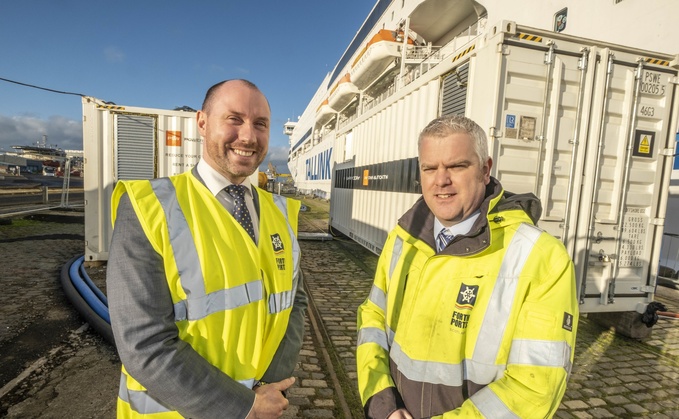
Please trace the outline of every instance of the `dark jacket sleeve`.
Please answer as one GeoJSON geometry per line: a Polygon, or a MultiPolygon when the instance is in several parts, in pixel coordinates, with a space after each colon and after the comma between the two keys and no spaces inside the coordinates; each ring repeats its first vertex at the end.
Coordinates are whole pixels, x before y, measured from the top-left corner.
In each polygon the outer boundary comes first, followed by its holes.
{"type": "Polygon", "coordinates": [[[302,269],[299,270],[297,288],[293,305],[287,329],[282,341],[273,358],[269,367],[263,376],[261,381],[270,382],[276,382],[292,376],[303,341],[305,325],[305,313],[308,303],[307,295],[304,289],[302,269]]]}
{"type": "Polygon", "coordinates": [[[150,395],[168,407],[178,411],[185,417],[200,418],[223,418],[226,411],[232,417],[244,418],[249,412],[254,402],[255,393],[235,381],[208,362],[178,337],[178,330],[174,322],[173,304],[165,277],[162,258],[153,248],[148,240],[134,211],[128,196],[124,195],[120,201],[110,249],[107,271],[107,294],[113,332],[118,352],[127,372],[144,386],[150,395]]]}

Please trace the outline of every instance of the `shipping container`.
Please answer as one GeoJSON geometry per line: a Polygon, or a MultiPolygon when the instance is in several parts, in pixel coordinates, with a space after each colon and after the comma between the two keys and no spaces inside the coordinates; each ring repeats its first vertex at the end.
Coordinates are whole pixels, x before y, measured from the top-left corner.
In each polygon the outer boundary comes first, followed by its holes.
{"type": "Polygon", "coordinates": [[[576,266],[582,312],[636,311],[653,299],[661,247],[679,111],[677,77],[679,62],[676,55],[660,53],[528,27],[506,20],[482,30],[471,29],[424,58],[408,61],[408,52],[401,57],[404,65],[353,108],[337,114],[330,134],[335,156],[331,194],[331,227],[379,254],[388,232],[400,216],[420,197],[416,139],[420,129],[440,115],[465,114],[487,131],[493,162],[492,175],[500,180],[506,190],[516,193],[531,192],[544,204],[539,226],[563,241],[576,266]]]}
{"type": "Polygon", "coordinates": [[[92,97],[82,97],[83,115],[84,186],[85,200],[85,262],[107,261],[112,229],[111,222],[110,199],[117,180],[150,179],[178,174],[190,169],[198,162],[202,153],[202,140],[197,129],[195,112],[166,110],[114,105],[92,97]]]}

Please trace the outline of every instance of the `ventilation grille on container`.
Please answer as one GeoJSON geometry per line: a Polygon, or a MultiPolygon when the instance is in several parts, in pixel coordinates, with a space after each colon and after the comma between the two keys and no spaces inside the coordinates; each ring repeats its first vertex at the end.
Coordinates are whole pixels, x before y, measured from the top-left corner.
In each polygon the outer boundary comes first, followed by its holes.
{"type": "Polygon", "coordinates": [[[464,115],[466,106],[467,88],[469,64],[465,64],[446,76],[443,80],[442,93],[441,116],[456,115],[464,115]]]}
{"type": "Polygon", "coordinates": [[[156,118],[151,116],[119,114],[116,117],[116,174],[118,180],[151,179],[155,177],[155,134],[156,118]]]}

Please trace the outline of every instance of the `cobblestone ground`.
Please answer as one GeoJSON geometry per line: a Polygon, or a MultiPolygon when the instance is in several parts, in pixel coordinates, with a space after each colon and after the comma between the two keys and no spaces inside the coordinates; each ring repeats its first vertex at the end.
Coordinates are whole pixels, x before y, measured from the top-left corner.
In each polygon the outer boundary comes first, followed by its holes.
{"type": "Polygon", "coordinates": [[[363,417],[361,406],[357,391],[355,357],[356,333],[356,312],[358,307],[365,299],[371,287],[372,275],[366,265],[355,254],[369,252],[354,243],[343,243],[340,239],[327,242],[323,242],[321,246],[312,242],[302,242],[303,266],[305,273],[305,280],[310,291],[317,317],[322,318],[321,330],[328,353],[331,358],[336,376],[341,388],[349,413],[341,412],[355,417],[363,417]]]}
{"type": "MultiPolygon", "coordinates": [[[[624,337],[593,322],[585,317],[581,321],[578,333],[574,365],[568,389],[556,416],[560,418],[679,418],[679,335],[678,320],[660,319],[654,327],[651,338],[644,342],[624,337]]],[[[322,246],[304,246],[305,268],[308,273],[307,281],[339,358],[342,373],[338,372],[345,382],[343,388],[347,400],[357,399],[355,375],[355,310],[368,294],[378,257],[352,243],[335,240],[322,246]]],[[[677,291],[659,288],[658,300],[664,302],[670,311],[679,312],[677,291]]]]}
{"type": "MultiPolygon", "coordinates": [[[[59,271],[65,262],[83,251],[83,225],[17,220],[10,226],[0,226],[0,285],[4,286],[0,298],[0,380],[0,417],[21,418],[113,418],[120,364],[113,348],[91,331],[82,329],[83,322],[63,296],[58,279],[59,271]],[[23,372],[27,375],[9,391],[6,384],[23,372]]],[[[356,310],[368,294],[378,257],[349,239],[336,237],[332,240],[301,240],[302,266],[312,303],[307,318],[307,327],[298,367],[295,371],[297,382],[288,392],[290,404],[284,418],[363,418],[357,392],[355,362],[356,310]]],[[[679,418],[679,321],[660,318],[650,337],[643,342],[618,335],[584,316],[579,326],[574,365],[567,392],[557,413],[558,418],[679,418]]],[[[327,202],[308,201],[309,208],[300,221],[300,231],[317,232],[327,231],[327,202]]],[[[657,299],[666,304],[668,311],[679,312],[679,291],[659,287],[657,299]]],[[[104,267],[87,269],[95,281],[103,289],[104,267]]]]}
{"type": "MultiPolygon", "coordinates": [[[[652,332],[651,337],[642,342],[619,335],[584,318],[579,325],[574,365],[568,389],[556,416],[560,418],[679,418],[679,320],[659,319],[652,332]]],[[[658,287],[657,301],[663,302],[670,312],[679,312],[679,295],[676,290],[658,287]]]]}
{"type": "MultiPolygon", "coordinates": [[[[641,341],[624,337],[583,316],[579,326],[574,365],[566,394],[556,414],[557,418],[679,418],[679,321],[660,318],[653,328],[650,338],[641,341]]],[[[368,294],[378,257],[350,240],[337,238],[321,245],[303,244],[303,263],[312,295],[320,313],[335,351],[337,375],[342,378],[345,398],[352,408],[358,404],[355,364],[355,311],[368,294]]],[[[670,312],[679,312],[679,291],[658,286],[656,300],[664,303],[670,312]]],[[[358,409],[353,409],[352,414],[362,416],[358,409]]]]}

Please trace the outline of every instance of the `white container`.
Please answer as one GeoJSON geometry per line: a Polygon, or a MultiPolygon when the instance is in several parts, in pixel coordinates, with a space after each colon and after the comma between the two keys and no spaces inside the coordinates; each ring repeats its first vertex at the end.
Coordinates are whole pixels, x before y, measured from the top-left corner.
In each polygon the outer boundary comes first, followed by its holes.
{"type": "Polygon", "coordinates": [[[112,232],[110,200],[116,181],[132,179],[148,179],[179,174],[193,167],[202,155],[202,140],[197,129],[195,112],[178,111],[111,105],[91,97],[82,97],[83,111],[84,182],[85,194],[85,262],[104,261],[108,259],[108,250],[112,232]]]}
{"type": "Polygon", "coordinates": [[[539,226],[563,241],[576,266],[582,312],[632,311],[653,300],[679,111],[678,57],[521,26],[509,21],[502,21],[479,34],[452,41],[441,48],[441,56],[426,66],[411,67],[406,77],[394,79],[394,87],[360,104],[356,115],[334,128],[334,149],[339,150],[331,194],[331,226],[378,254],[390,229],[419,196],[416,138],[420,130],[431,120],[443,114],[463,113],[487,130],[494,165],[492,173],[507,190],[515,193],[532,192],[539,197],[544,207],[539,226]],[[351,153],[345,153],[347,138],[351,138],[351,153]]]}

